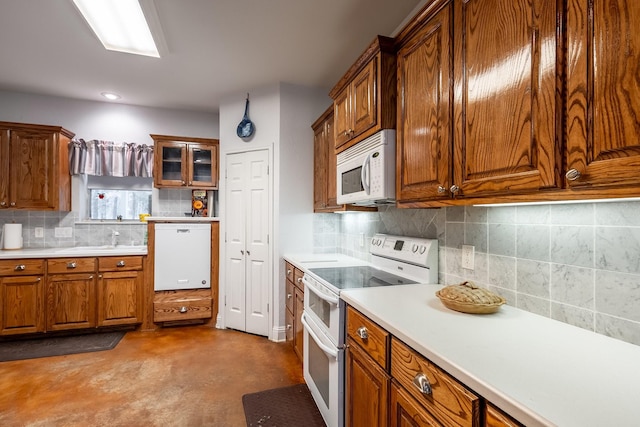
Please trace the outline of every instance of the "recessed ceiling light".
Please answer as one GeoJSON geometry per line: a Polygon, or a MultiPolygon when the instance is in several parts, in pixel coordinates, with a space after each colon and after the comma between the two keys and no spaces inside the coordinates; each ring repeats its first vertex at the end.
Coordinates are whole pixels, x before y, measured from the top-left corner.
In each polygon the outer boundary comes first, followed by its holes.
{"type": "Polygon", "coordinates": [[[116,51],[160,58],[159,53],[141,7],[138,0],[72,0],[98,38],[107,50],[116,51]]]}
{"type": "Polygon", "coordinates": [[[109,92],[102,92],[101,95],[109,100],[116,100],[121,98],[122,97],[117,94],[109,92]]]}

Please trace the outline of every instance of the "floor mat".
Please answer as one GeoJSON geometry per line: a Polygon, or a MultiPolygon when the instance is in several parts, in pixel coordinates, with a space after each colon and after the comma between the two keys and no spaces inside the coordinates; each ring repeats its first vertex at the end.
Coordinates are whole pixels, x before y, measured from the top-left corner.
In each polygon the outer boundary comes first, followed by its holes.
{"type": "Polygon", "coordinates": [[[46,337],[33,339],[14,341],[0,342],[0,362],[38,358],[79,353],[93,352],[113,349],[127,332],[107,332],[105,333],[94,333],[83,335],[79,335],[60,337],[46,337]]]}
{"type": "Polygon", "coordinates": [[[250,394],[245,394],[242,398],[246,420],[248,427],[264,426],[293,427],[303,426],[308,427],[324,427],[325,423],[305,383],[292,386],[278,388],[250,394]]]}

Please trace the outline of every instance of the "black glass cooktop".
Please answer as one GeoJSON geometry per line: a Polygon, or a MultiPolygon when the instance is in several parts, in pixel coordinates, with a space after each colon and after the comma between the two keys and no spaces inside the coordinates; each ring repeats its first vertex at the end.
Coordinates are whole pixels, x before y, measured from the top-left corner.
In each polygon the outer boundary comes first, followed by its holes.
{"type": "Polygon", "coordinates": [[[368,266],[355,266],[352,267],[311,268],[310,271],[317,276],[339,289],[347,289],[369,287],[410,284],[418,283],[417,282],[368,266]]]}

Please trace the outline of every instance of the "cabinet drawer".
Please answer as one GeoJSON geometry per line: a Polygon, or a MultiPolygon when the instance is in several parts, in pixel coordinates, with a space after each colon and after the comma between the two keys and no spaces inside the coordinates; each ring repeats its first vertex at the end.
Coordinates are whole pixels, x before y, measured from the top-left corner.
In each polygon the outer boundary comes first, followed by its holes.
{"type": "Polygon", "coordinates": [[[493,405],[487,402],[486,406],[485,421],[485,427],[523,427],[523,425],[503,412],[493,405]]]}
{"type": "Polygon", "coordinates": [[[289,262],[285,262],[286,279],[292,282],[294,281],[294,273],[295,267],[291,264],[289,262]]]}
{"type": "Polygon", "coordinates": [[[49,274],[67,273],[96,272],[96,258],[80,258],[55,258],[47,260],[47,270],[49,274]]]}
{"type": "Polygon", "coordinates": [[[390,336],[388,332],[351,307],[348,307],[347,314],[347,335],[353,339],[362,349],[383,368],[387,371],[388,349],[390,336]]]}
{"type": "Polygon", "coordinates": [[[0,261],[0,276],[12,276],[35,275],[40,275],[44,274],[44,269],[45,261],[41,259],[19,259],[17,260],[4,260],[0,261]]]}
{"type": "Polygon", "coordinates": [[[212,300],[210,288],[200,290],[170,291],[156,292],[154,299],[154,322],[162,322],[212,318],[212,300]]]}
{"type": "Polygon", "coordinates": [[[300,270],[296,268],[294,270],[294,278],[293,282],[295,286],[299,288],[300,290],[304,291],[304,285],[302,282],[302,278],[304,274],[303,271],[300,270]]]}
{"type": "Polygon", "coordinates": [[[294,286],[292,282],[288,280],[286,280],[285,301],[286,308],[293,313],[294,309],[294,286]]]}
{"type": "Polygon", "coordinates": [[[99,257],[98,260],[99,271],[123,271],[142,270],[143,264],[143,256],[122,256],[120,257],[99,257]]]}
{"type": "Polygon", "coordinates": [[[423,406],[445,425],[474,426],[480,426],[479,415],[480,399],[463,385],[422,356],[397,339],[391,338],[391,375],[423,406]],[[431,388],[431,393],[422,393],[415,384],[420,377],[426,377],[431,388]]]}

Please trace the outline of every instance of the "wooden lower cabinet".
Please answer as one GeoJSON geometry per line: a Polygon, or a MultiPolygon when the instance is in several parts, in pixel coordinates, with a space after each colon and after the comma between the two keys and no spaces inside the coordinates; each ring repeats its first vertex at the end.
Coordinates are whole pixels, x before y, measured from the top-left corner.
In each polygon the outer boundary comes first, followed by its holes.
{"type": "Polygon", "coordinates": [[[361,427],[388,426],[389,391],[390,377],[385,370],[381,367],[358,346],[350,337],[347,341],[346,364],[345,422],[346,426],[361,427]]]}
{"type": "Polygon", "coordinates": [[[75,329],[92,328],[96,326],[96,299],[95,295],[96,283],[95,273],[78,273],[76,274],[61,274],[49,275],[47,279],[47,320],[46,331],[53,331],[75,329]]]}
{"type": "Polygon", "coordinates": [[[285,317],[286,329],[285,333],[287,342],[291,342],[295,353],[302,362],[303,356],[303,326],[301,320],[302,313],[304,309],[304,290],[302,282],[303,272],[286,261],[285,266],[286,270],[285,291],[286,295],[285,304],[286,308],[285,313],[285,317]]]}
{"type": "Polygon", "coordinates": [[[523,425],[488,402],[486,405],[485,418],[485,427],[523,427],[523,425]]]}
{"type": "Polygon", "coordinates": [[[437,427],[442,425],[421,405],[406,391],[395,381],[391,381],[390,414],[391,420],[390,427],[427,426],[432,426],[437,427]]]}
{"type": "Polygon", "coordinates": [[[141,323],[143,316],[143,300],[144,287],[143,256],[127,256],[125,257],[102,257],[98,259],[99,270],[97,291],[98,291],[97,322],[98,326],[111,326],[141,323]]]}
{"type": "Polygon", "coordinates": [[[43,276],[10,276],[8,277],[0,277],[0,334],[5,335],[24,334],[31,333],[44,332],[45,328],[44,297],[44,285],[43,276]]]}

